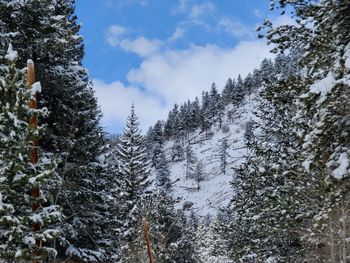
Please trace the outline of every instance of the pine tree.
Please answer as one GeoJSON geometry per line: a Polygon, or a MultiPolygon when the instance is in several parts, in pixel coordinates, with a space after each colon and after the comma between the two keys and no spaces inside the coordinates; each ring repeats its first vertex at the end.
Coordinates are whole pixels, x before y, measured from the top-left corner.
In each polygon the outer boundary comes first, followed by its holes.
{"type": "Polygon", "coordinates": [[[138,119],[135,113],[134,105],[133,105],[118,147],[118,162],[120,169],[118,176],[119,176],[120,186],[120,195],[119,220],[121,224],[119,231],[121,236],[122,256],[122,260],[126,262],[138,262],[143,260],[143,255],[145,251],[143,246],[143,237],[141,232],[142,206],[142,199],[147,195],[146,190],[150,184],[148,163],[146,154],[146,150],[144,146],[144,140],[138,127],[138,119]]]}
{"type": "Polygon", "coordinates": [[[156,262],[172,263],[183,262],[195,262],[196,257],[195,254],[192,234],[190,229],[186,222],[186,218],[182,211],[177,211],[174,206],[175,202],[173,198],[165,193],[164,191],[160,190],[144,201],[144,208],[146,212],[146,217],[149,223],[151,236],[152,236],[152,242],[154,250],[154,254],[156,262]]]}
{"type": "Polygon", "coordinates": [[[211,120],[210,105],[210,97],[208,92],[203,92],[202,94],[201,117],[200,115],[201,123],[201,127],[202,131],[204,131],[206,135],[206,138],[208,138],[208,133],[212,124],[211,120]]]}
{"type": "Polygon", "coordinates": [[[225,86],[222,92],[222,95],[223,103],[225,106],[229,105],[232,101],[232,99],[235,87],[234,89],[235,84],[230,77],[227,81],[225,86]]]}
{"type": "Polygon", "coordinates": [[[244,98],[245,94],[245,89],[243,80],[241,76],[242,75],[238,75],[237,79],[235,83],[235,88],[233,94],[233,98],[232,102],[234,106],[239,107],[244,98]]]}
{"type": "Polygon", "coordinates": [[[196,182],[197,186],[197,191],[201,190],[200,189],[200,183],[206,179],[206,175],[203,168],[203,163],[202,161],[198,161],[195,166],[191,175],[191,179],[192,179],[196,182]]]}
{"type": "Polygon", "coordinates": [[[184,156],[183,142],[182,144],[182,142],[178,137],[174,142],[171,149],[172,151],[171,157],[173,161],[179,161],[183,160],[184,156]]]}
{"type": "Polygon", "coordinates": [[[40,82],[33,84],[31,91],[26,88],[26,77],[23,70],[16,69],[17,52],[12,50],[11,44],[6,55],[7,65],[2,68],[2,75],[0,79],[0,243],[0,259],[10,262],[33,259],[35,255],[50,262],[56,257],[56,250],[51,247],[53,240],[62,234],[55,224],[62,218],[59,207],[53,204],[53,199],[48,190],[47,186],[57,179],[55,171],[57,165],[50,155],[40,152],[38,163],[32,163],[32,157],[33,141],[37,141],[43,134],[45,126],[41,125],[36,128],[28,122],[33,116],[40,117],[48,114],[47,109],[29,109],[29,100],[36,100],[35,95],[39,92],[40,82]],[[41,189],[39,198],[32,196],[32,189],[41,189]],[[37,203],[42,204],[36,209],[31,209],[37,203]],[[42,242],[42,246],[37,246],[38,242],[42,242]],[[38,229],[33,230],[34,223],[38,229]]]}
{"type": "Polygon", "coordinates": [[[229,163],[229,160],[230,156],[228,152],[229,146],[227,138],[223,138],[220,144],[218,153],[220,161],[220,165],[221,173],[226,174],[227,170],[227,167],[229,163]]]}
{"type": "Polygon", "coordinates": [[[194,152],[193,151],[190,143],[189,142],[185,149],[186,167],[186,180],[190,178],[193,172],[197,159],[194,152]]]}
{"type": "Polygon", "coordinates": [[[349,216],[344,210],[348,193],[348,184],[346,179],[349,175],[348,166],[349,153],[348,126],[345,121],[348,115],[348,109],[346,102],[349,98],[349,85],[348,81],[349,75],[349,1],[334,1],[326,0],[319,3],[311,1],[271,1],[272,7],[291,8],[296,15],[295,20],[296,25],[275,27],[268,21],[264,22],[267,29],[266,36],[270,43],[276,43],[275,52],[287,50],[301,50],[301,67],[305,73],[299,84],[303,86],[297,101],[299,107],[295,119],[300,127],[299,137],[303,151],[300,155],[301,165],[306,173],[304,180],[311,177],[306,195],[310,201],[302,203],[306,210],[310,207],[309,203],[313,203],[311,211],[306,217],[304,212],[305,224],[304,229],[308,229],[303,238],[311,242],[303,245],[310,246],[304,256],[314,258],[319,261],[346,261],[347,253],[347,247],[344,241],[348,234],[343,225],[330,223],[349,216]],[[340,245],[336,240],[335,233],[342,233],[340,245]],[[318,249],[321,243],[323,249],[318,249]],[[333,248],[337,246],[337,251],[333,248]]]}
{"type": "Polygon", "coordinates": [[[59,250],[59,256],[63,258],[66,256],[65,249],[69,247],[76,256],[78,248],[84,249],[85,254],[87,249],[96,254],[101,254],[96,244],[101,239],[100,235],[104,228],[95,218],[99,217],[106,218],[103,214],[103,204],[106,200],[102,190],[106,181],[101,178],[103,174],[97,162],[104,144],[102,128],[98,125],[101,116],[86,69],[81,65],[84,53],[82,37],[78,34],[80,27],[74,14],[74,0],[45,0],[41,1],[27,0],[25,2],[0,0],[0,30],[2,38],[0,42],[0,51],[4,51],[10,41],[15,46],[19,54],[18,66],[24,67],[26,58],[30,58],[36,63],[36,74],[43,87],[40,106],[47,107],[51,114],[41,117],[41,121],[47,123],[48,131],[45,137],[41,141],[43,151],[53,153],[60,161],[57,171],[61,178],[62,182],[52,186],[52,190],[57,196],[57,203],[62,205],[65,218],[61,227],[67,235],[67,242],[58,242],[59,250]]]}
{"type": "Polygon", "coordinates": [[[163,148],[158,159],[158,161],[156,167],[155,166],[156,172],[156,176],[157,186],[164,190],[164,191],[168,193],[170,191],[171,191],[172,184],[170,178],[170,171],[167,162],[165,154],[163,148]]]}

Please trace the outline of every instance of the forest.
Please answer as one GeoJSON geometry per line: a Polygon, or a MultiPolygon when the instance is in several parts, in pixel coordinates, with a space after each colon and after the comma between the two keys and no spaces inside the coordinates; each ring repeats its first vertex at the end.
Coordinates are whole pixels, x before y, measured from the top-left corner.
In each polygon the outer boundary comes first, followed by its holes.
{"type": "Polygon", "coordinates": [[[191,263],[318,262],[343,263],[350,262],[350,106],[350,2],[346,0],[266,0],[272,12],[286,14],[293,19],[294,25],[276,25],[266,18],[258,28],[256,34],[267,42],[275,56],[263,60],[260,66],[247,75],[229,78],[224,88],[210,82],[196,98],[175,104],[165,120],[159,120],[143,133],[135,110],[143,105],[132,104],[122,133],[114,136],[106,132],[101,124],[102,113],[87,69],[83,64],[85,49],[75,11],[76,0],[0,0],[0,263],[41,262],[191,263]]]}

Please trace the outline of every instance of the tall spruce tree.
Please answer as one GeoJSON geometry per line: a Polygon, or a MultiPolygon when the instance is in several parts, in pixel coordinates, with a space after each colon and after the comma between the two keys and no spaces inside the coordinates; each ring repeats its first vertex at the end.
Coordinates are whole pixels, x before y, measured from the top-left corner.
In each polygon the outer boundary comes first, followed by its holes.
{"type": "Polygon", "coordinates": [[[120,196],[119,218],[120,226],[119,231],[120,233],[122,258],[123,262],[143,262],[145,252],[141,230],[142,215],[144,214],[142,207],[142,199],[147,195],[146,190],[150,184],[149,175],[149,162],[147,161],[146,150],[144,146],[144,140],[138,127],[139,126],[138,119],[135,113],[135,109],[133,104],[130,114],[127,119],[126,126],[120,140],[118,147],[118,162],[120,170],[118,175],[120,184],[119,186],[120,196]]]}

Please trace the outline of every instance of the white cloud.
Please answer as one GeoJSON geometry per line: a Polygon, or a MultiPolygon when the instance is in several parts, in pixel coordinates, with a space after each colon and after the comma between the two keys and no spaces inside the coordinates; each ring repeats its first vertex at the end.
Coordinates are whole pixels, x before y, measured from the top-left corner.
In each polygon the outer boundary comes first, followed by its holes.
{"type": "Polygon", "coordinates": [[[195,20],[199,18],[200,16],[208,14],[214,11],[215,10],[215,6],[209,1],[199,4],[193,5],[191,8],[189,15],[190,18],[195,20]]]}
{"type": "Polygon", "coordinates": [[[108,130],[112,127],[123,127],[125,123],[126,118],[130,112],[132,103],[135,103],[136,107],[136,112],[139,117],[142,130],[146,132],[149,126],[154,124],[159,118],[166,118],[169,108],[162,104],[154,97],[150,96],[145,92],[133,86],[126,86],[122,83],[118,81],[111,83],[106,83],[100,80],[94,79],[93,84],[99,104],[103,113],[103,125],[106,125],[108,130]]]}
{"type": "Polygon", "coordinates": [[[173,42],[183,37],[185,33],[185,30],[183,28],[179,27],[177,27],[175,31],[170,37],[168,40],[172,42],[173,42]]]}
{"type": "Polygon", "coordinates": [[[119,25],[111,25],[107,31],[106,38],[107,43],[113,47],[119,47],[125,51],[134,53],[142,57],[148,56],[158,51],[161,47],[163,43],[157,39],[148,39],[142,36],[133,39],[125,37],[127,30],[123,27],[119,25]]]}
{"type": "Polygon", "coordinates": [[[235,37],[248,37],[253,38],[255,34],[254,35],[254,30],[251,28],[238,21],[233,20],[227,17],[220,19],[218,23],[218,27],[223,29],[228,33],[235,37]]]}
{"type": "Polygon", "coordinates": [[[120,39],[122,36],[126,31],[127,30],[123,27],[119,25],[113,25],[108,28],[106,36],[106,40],[111,46],[115,47],[119,45],[120,39]]]}
{"type": "Polygon", "coordinates": [[[155,39],[146,39],[146,38],[142,36],[135,39],[125,39],[121,40],[119,44],[122,49],[126,51],[134,53],[142,57],[150,56],[156,52],[160,49],[162,45],[162,41],[155,39]]]}
{"type": "Polygon", "coordinates": [[[214,45],[200,46],[193,46],[185,50],[169,50],[154,55],[145,59],[137,69],[132,69],[127,76],[128,80],[132,85],[144,87],[150,94],[154,94],[163,99],[166,103],[170,105],[176,102],[182,102],[189,98],[192,99],[196,96],[200,96],[202,90],[206,90],[210,88],[212,82],[216,82],[219,87],[223,87],[229,77],[235,77],[239,74],[245,75],[250,72],[256,67],[258,67],[263,58],[272,56],[269,52],[269,48],[261,41],[248,41],[240,42],[235,48],[222,48],[214,45]]]}
{"type": "Polygon", "coordinates": [[[148,0],[105,0],[106,4],[109,6],[117,6],[119,8],[123,8],[124,6],[138,4],[142,6],[148,5],[147,4],[148,0]]]}
{"type": "Polygon", "coordinates": [[[172,107],[174,103],[181,103],[188,99],[192,99],[201,95],[202,90],[208,90],[212,82],[216,82],[219,88],[223,87],[229,77],[235,77],[239,74],[244,76],[256,68],[265,57],[272,57],[273,55],[269,53],[269,47],[262,41],[246,41],[240,42],[237,46],[230,48],[224,48],[214,45],[199,46],[193,45],[187,49],[181,50],[163,50],[144,58],[139,67],[130,70],[127,77],[130,84],[129,87],[118,81],[109,84],[99,80],[94,80],[93,82],[97,97],[103,113],[104,114],[103,123],[110,128],[116,125],[122,127],[129,112],[131,104],[135,103],[143,131],[146,132],[149,126],[154,124],[157,120],[166,118],[168,112],[172,107]]]}

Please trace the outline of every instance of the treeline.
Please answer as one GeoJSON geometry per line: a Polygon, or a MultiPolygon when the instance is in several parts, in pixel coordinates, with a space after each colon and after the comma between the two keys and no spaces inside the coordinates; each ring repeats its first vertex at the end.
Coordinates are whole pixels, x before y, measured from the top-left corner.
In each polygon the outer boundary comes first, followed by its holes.
{"type": "MultiPolygon", "coordinates": [[[[197,96],[193,102],[189,100],[181,105],[175,104],[172,110],[169,112],[168,117],[165,121],[158,121],[156,126],[163,125],[163,135],[165,140],[188,140],[190,134],[199,129],[208,138],[211,127],[218,125],[220,129],[226,118],[231,121],[234,117],[234,110],[242,106],[244,99],[248,97],[265,83],[273,82],[278,76],[289,75],[297,70],[296,57],[298,53],[294,52],[290,55],[278,54],[274,61],[270,59],[264,59],[259,68],[250,73],[243,79],[239,74],[237,79],[228,79],[226,84],[220,93],[215,83],[212,84],[210,91],[203,91],[200,100],[197,96]],[[230,104],[232,109],[227,114],[225,111],[230,104]]],[[[151,127],[148,132],[147,136],[152,136],[153,130],[159,128],[151,127]]]]}

